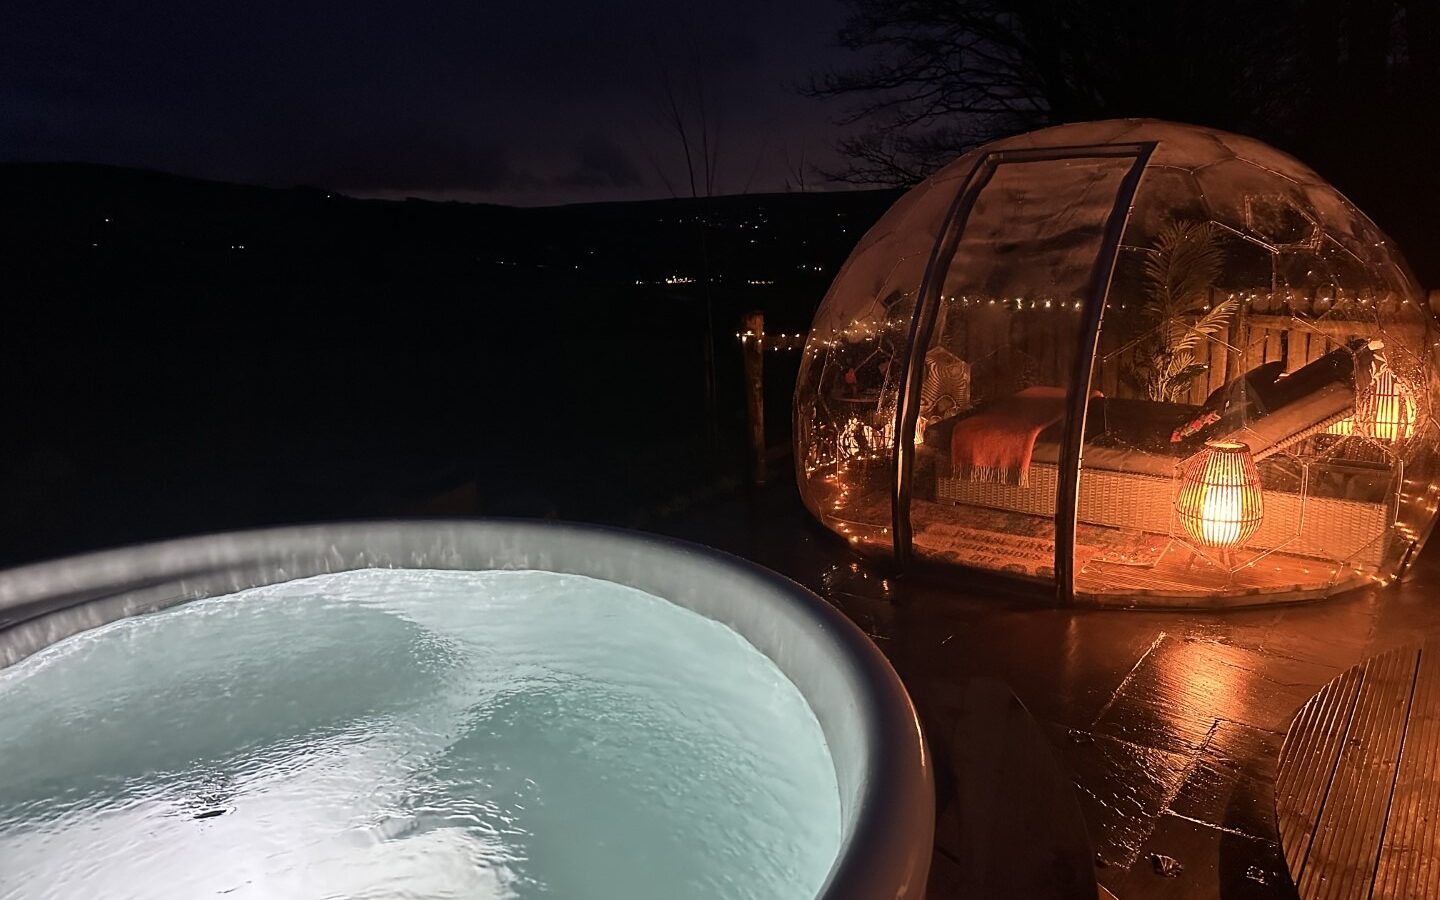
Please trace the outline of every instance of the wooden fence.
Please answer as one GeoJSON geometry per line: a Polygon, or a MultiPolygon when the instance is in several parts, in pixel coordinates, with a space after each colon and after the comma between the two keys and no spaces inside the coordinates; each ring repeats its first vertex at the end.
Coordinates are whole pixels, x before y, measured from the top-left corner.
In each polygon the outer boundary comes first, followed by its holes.
{"type": "MultiPolygon", "coordinates": [[[[1247,371],[1265,363],[1281,362],[1285,372],[1292,372],[1336,349],[1352,338],[1376,338],[1373,323],[1356,320],[1314,320],[1283,315],[1250,314],[1202,343],[1196,361],[1208,365],[1207,370],[1196,378],[1175,398],[1178,403],[1202,404],[1210,393],[1247,371]]],[[[1119,337],[1102,334],[1102,339],[1095,387],[1109,396],[1124,397],[1140,396],[1135,388],[1125,381],[1123,374],[1134,361],[1135,349],[1124,350],[1119,337]]],[[[1424,342],[1424,326],[1421,322],[1387,323],[1384,333],[1413,347],[1424,342]]]]}

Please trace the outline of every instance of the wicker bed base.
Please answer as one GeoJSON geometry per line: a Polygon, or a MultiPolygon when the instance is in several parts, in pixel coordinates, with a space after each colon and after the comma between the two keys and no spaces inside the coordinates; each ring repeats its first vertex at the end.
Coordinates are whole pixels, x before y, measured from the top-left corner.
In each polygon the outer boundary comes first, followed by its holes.
{"type": "MultiPolygon", "coordinates": [[[[1346,561],[1364,567],[1380,565],[1394,514],[1390,504],[1312,497],[1281,491],[1265,491],[1264,520],[1246,546],[1255,550],[1282,549],[1288,553],[1336,561],[1346,561]]],[[[1084,523],[1165,534],[1172,533],[1173,479],[1096,469],[1082,471],[1077,516],[1084,523]]],[[[1037,461],[1031,465],[1028,487],[975,482],[936,475],[936,495],[939,500],[1052,517],[1055,511],[1057,467],[1037,461]]]]}

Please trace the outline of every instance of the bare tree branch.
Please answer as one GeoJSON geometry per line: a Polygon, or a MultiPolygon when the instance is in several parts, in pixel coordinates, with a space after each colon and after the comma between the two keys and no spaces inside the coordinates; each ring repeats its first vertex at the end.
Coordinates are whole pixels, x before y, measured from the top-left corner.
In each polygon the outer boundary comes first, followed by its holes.
{"type": "MultiPolygon", "coordinates": [[[[1140,115],[1171,118],[1242,130],[1274,130],[1288,104],[1281,86],[1291,54],[1293,23],[1288,4],[1227,0],[1153,2],[1149,0],[850,0],[851,16],[839,34],[839,42],[862,57],[855,67],[818,74],[801,90],[809,96],[843,102],[839,124],[864,124],[867,129],[842,141],[840,148],[850,165],[830,175],[858,183],[907,183],[971,147],[998,136],[1066,121],[1140,115]]],[[[1292,0],[1302,5],[1320,0],[1292,0]]]]}

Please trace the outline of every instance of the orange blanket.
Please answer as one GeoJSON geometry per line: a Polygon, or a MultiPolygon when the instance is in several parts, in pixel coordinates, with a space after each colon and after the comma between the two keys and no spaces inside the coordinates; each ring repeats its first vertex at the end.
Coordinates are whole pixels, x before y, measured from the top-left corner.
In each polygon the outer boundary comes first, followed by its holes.
{"type": "Polygon", "coordinates": [[[951,454],[955,477],[972,481],[1026,486],[1035,442],[1041,431],[1064,418],[1067,390],[1058,387],[1038,386],[1025,389],[995,404],[990,409],[958,421],[952,431],[951,454]]]}

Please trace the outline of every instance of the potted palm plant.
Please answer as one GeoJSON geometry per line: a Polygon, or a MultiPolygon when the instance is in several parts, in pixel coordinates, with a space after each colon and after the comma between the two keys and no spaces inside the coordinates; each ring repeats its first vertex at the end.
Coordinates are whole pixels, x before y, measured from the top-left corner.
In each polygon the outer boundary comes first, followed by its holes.
{"type": "Polygon", "coordinates": [[[1137,312],[1136,332],[1142,335],[1133,345],[1133,358],[1122,370],[1122,375],[1137,392],[1153,401],[1174,402],[1186,391],[1192,381],[1209,368],[1199,355],[1205,341],[1228,329],[1239,305],[1234,298],[1214,300],[1214,289],[1226,262],[1216,227],[1210,222],[1175,221],[1165,224],[1141,264],[1145,301],[1137,312]]]}

